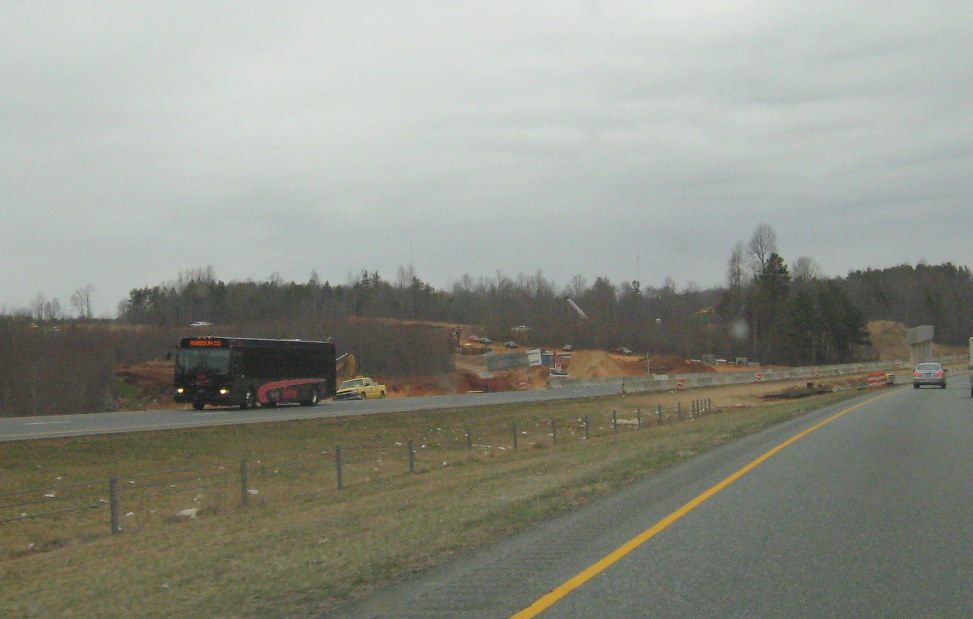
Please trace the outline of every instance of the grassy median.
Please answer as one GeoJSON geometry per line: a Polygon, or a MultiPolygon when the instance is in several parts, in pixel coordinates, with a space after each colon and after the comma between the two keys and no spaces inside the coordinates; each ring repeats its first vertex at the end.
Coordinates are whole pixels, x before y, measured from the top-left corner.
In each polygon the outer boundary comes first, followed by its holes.
{"type": "Polygon", "coordinates": [[[0,540],[0,611],[3,617],[64,616],[306,616],[335,609],[394,580],[447,560],[455,553],[493,541],[712,448],[812,410],[857,395],[847,391],[769,405],[726,406],[717,399],[704,414],[701,402],[691,420],[692,398],[707,398],[703,391],[678,396],[634,395],[597,399],[186,430],[5,443],[0,453],[0,540]],[[120,534],[111,534],[109,478],[116,477],[120,534]],[[343,488],[338,488],[339,461],[343,488]]]}

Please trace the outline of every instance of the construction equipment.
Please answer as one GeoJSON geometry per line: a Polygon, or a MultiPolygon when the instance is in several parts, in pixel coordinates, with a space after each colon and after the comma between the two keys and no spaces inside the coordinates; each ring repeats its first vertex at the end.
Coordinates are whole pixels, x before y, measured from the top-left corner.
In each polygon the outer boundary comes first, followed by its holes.
{"type": "Polygon", "coordinates": [[[588,320],[589,318],[587,314],[579,307],[574,300],[570,298],[566,298],[566,300],[571,307],[578,313],[579,317],[583,320],[588,320]]]}
{"type": "Polygon", "coordinates": [[[353,354],[349,353],[345,353],[337,358],[335,363],[336,367],[337,377],[338,381],[348,380],[357,376],[358,372],[358,368],[357,361],[353,354]]]}

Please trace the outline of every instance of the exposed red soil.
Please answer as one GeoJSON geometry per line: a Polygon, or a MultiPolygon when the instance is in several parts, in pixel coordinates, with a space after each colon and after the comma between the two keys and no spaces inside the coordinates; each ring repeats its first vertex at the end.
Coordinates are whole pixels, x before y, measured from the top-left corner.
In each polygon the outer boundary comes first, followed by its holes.
{"type": "Polygon", "coordinates": [[[119,406],[121,410],[137,410],[147,408],[165,408],[181,406],[172,401],[172,391],[174,368],[174,360],[158,359],[140,365],[119,367],[116,371],[116,376],[124,383],[131,388],[120,397],[119,406]]]}

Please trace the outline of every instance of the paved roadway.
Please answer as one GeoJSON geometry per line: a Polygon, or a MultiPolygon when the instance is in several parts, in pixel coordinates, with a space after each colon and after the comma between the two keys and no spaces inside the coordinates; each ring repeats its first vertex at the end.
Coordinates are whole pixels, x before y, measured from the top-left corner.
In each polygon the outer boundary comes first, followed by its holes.
{"type": "Polygon", "coordinates": [[[601,387],[574,388],[516,392],[486,393],[359,401],[324,402],[314,407],[282,406],[269,409],[209,408],[199,411],[188,409],[177,409],[116,413],[0,418],[0,441],[20,440],[197,427],[282,421],[287,420],[330,417],[501,404],[505,403],[580,398],[620,393],[620,385],[601,387]]]}
{"type": "Polygon", "coordinates": [[[467,556],[379,594],[342,617],[505,617],[515,615],[565,618],[620,617],[973,617],[973,402],[966,377],[956,377],[947,390],[899,388],[819,411],[715,450],[571,514],[540,525],[488,549],[467,556]]]}

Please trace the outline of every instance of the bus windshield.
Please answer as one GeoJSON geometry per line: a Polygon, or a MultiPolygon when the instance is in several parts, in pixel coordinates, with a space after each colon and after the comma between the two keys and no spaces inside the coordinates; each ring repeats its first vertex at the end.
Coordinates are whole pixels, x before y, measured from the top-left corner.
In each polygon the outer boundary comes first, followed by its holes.
{"type": "Polygon", "coordinates": [[[230,374],[230,350],[222,349],[184,349],[178,351],[176,359],[176,373],[185,375],[203,373],[230,374]]]}

